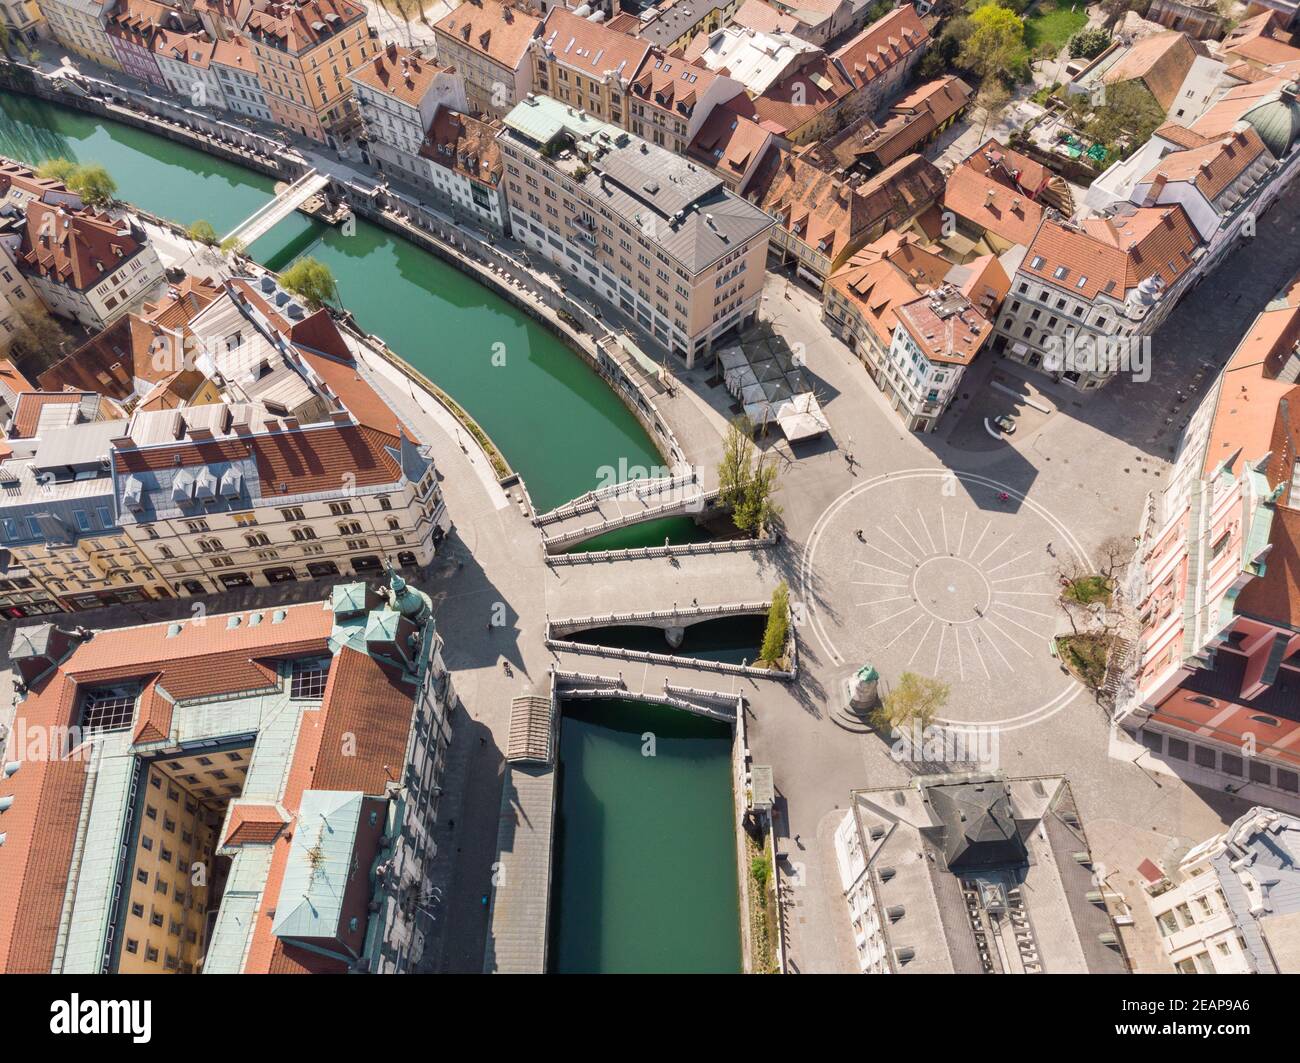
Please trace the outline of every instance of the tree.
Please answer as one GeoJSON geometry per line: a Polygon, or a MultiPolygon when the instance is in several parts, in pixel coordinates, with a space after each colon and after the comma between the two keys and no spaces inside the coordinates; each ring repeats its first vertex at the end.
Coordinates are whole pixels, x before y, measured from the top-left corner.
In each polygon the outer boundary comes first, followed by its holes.
{"type": "Polygon", "coordinates": [[[112,200],[117,190],[116,182],[104,167],[99,165],[82,165],[63,157],[50,158],[38,168],[38,174],[43,177],[61,182],[70,190],[76,193],[89,205],[99,207],[104,206],[112,200]]]}
{"type": "Polygon", "coordinates": [[[77,164],[72,160],[62,157],[49,158],[37,168],[38,175],[46,179],[55,180],[67,185],[78,168],[77,164]]]}
{"type": "Polygon", "coordinates": [[[999,78],[992,78],[983,83],[975,98],[975,104],[984,112],[979,140],[983,143],[985,131],[991,118],[1000,114],[1009,101],[1011,96],[1010,92],[999,78]]]}
{"type": "Polygon", "coordinates": [[[18,323],[13,332],[7,336],[7,347],[0,346],[0,353],[4,353],[32,379],[66,354],[65,346],[71,339],[58,321],[41,306],[33,306],[29,304],[17,308],[18,323]]]}
{"type": "Polygon", "coordinates": [[[224,239],[220,242],[219,249],[224,253],[230,253],[236,255],[242,255],[246,249],[245,243],[237,237],[232,236],[224,239]]]}
{"type": "Polygon", "coordinates": [[[723,455],[718,467],[720,500],[723,505],[734,510],[743,501],[744,487],[751,475],[755,449],[752,439],[753,424],[750,420],[742,414],[730,423],[724,443],[723,455]]]}
{"type": "Polygon", "coordinates": [[[1028,50],[1025,43],[1023,19],[1006,7],[990,2],[980,7],[970,15],[972,31],[962,46],[958,62],[982,79],[994,77],[1014,81],[1024,77],[1028,63],[1028,50]]]}
{"type": "Polygon", "coordinates": [[[91,165],[78,168],[67,183],[69,188],[78,193],[87,204],[97,207],[101,207],[109,203],[114,197],[117,191],[116,182],[104,167],[99,165],[91,165]]]}
{"type": "Polygon", "coordinates": [[[761,661],[774,662],[783,657],[788,638],[789,618],[789,596],[787,583],[783,580],[776,587],[773,594],[759,656],[761,661]]]}
{"type": "Polygon", "coordinates": [[[1096,57],[1109,45],[1111,38],[1109,32],[1104,28],[1098,27],[1085,27],[1074,34],[1068,41],[1069,56],[1074,59],[1091,59],[1096,57]]]}
{"type": "Polygon", "coordinates": [[[1105,86],[1104,102],[1094,110],[1092,119],[1085,124],[1084,131],[1092,140],[1110,147],[1127,134],[1130,144],[1143,144],[1148,140],[1156,128],[1164,122],[1165,112],[1148,89],[1138,80],[1105,86]]]}
{"type": "Polygon", "coordinates": [[[929,727],[946,704],[950,690],[949,685],[937,679],[922,676],[905,671],[900,677],[897,685],[890,690],[881,703],[871,714],[870,721],[873,727],[882,732],[910,730],[914,724],[923,729],[929,727]]]}
{"type": "Polygon", "coordinates": [[[218,242],[217,234],[211,223],[203,219],[199,219],[188,227],[188,236],[208,246],[215,246],[218,242]]]}
{"type": "Polygon", "coordinates": [[[319,309],[337,297],[337,285],[329,268],[314,258],[306,256],[297,260],[281,274],[280,279],[283,286],[306,300],[312,309],[319,309]]]}
{"type": "Polygon", "coordinates": [[[724,452],[718,467],[720,503],[731,511],[733,523],[739,530],[758,535],[780,511],[770,498],[776,488],[777,468],[774,462],[758,455],[752,439],[753,425],[747,417],[741,416],[731,422],[724,443],[724,452]]]}

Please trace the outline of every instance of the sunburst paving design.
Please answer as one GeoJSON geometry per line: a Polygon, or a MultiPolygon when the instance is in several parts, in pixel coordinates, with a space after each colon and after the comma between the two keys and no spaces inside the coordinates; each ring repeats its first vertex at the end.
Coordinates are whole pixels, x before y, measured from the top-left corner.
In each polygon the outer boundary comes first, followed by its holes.
{"type": "Polygon", "coordinates": [[[940,679],[951,687],[942,722],[1008,730],[1029,726],[1060,711],[1082,691],[1052,654],[1052,639],[1060,627],[1058,558],[1086,566],[1090,563],[1070,530],[1042,505],[999,482],[977,474],[920,468],[881,475],[850,489],[828,506],[812,531],[802,564],[800,593],[807,615],[806,634],[832,664],[849,670],[867,661],[877,667],[887,687],[907,670],[940,679]]]}
{"type": "Polygon", "coordinates": [[[951,516],[940,508],[928,516],[918,508],[908,521],[896,512],[890,520],[863,529],[859,542],[867,559],[853,559],[860,576],[850,582],[863,590],[854,607],[869,612],[864,630],[881,632],[870,639],[883,652],[898,644],[911,647],[905,664],[935,676],[954,672],[959,682],[977,674],[991,679],[999,672],[1013,675],[1026,659],[1042,655],[1054,625],[1053,591],[1037,588],[1044,577],[1052,578],[1042,546],[1025,541],[1018,551],[1016,535],[990,536],[994,520],[965,513],[951,516]],[[977,531],[971,524],[984,521],[977,531]]]}

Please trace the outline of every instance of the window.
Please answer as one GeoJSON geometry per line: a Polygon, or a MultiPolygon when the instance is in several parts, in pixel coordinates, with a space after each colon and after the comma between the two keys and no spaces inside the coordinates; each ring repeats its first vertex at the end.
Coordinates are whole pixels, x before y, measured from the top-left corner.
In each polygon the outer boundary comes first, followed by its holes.
{"type": "Polygon", "coordinates": [[[303,661],[295,661],[292,668],[290,690],[291,699],[297,700],[320,699],[323,695],[328,675],[328,664],[318,659],[303,661]]]}
{"type": "Polygon", "coordinates": [[[336,516],[347,515],[353,512],[351,504],[347,502],[339,502],[337,503],[329,503],[329,508],[331,515],[336,516]]]}

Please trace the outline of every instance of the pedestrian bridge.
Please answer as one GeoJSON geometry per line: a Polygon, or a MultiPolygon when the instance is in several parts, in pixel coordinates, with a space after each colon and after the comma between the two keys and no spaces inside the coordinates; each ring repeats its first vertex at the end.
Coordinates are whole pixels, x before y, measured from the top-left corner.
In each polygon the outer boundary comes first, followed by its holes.
{"type": "Polygon", "coordinates": [[[247,248],[298,209],[311,197],[321,192],[330,183],[330,178],[312,168],[305,173],[225,236],[221,243],[237,242],[238,246],[247,248]]]}
{"type": "Polygon", "coordinates": [[[686,628],[705,621],[734,616],[766,615],[770,608],[770,601],[737,602],[705,606],[687,605],[666,610],[634,612],[555,619],[548,618],[547,635],[548,640],[563,641],[575,633],[610,627],[653,627],[663,629],[670,646],[680,646],[686,628]]]}
{"type": "Polygon", "coordinates": [[[541,533],[546,554],[557,554],[607,533],[648,521],[686,515],[700,521],[717,512],[719,491],[705,489],[694,471],[668,477],[632,480],[589,492],[560,507],[534,517],[533,522],[541,533]]]}

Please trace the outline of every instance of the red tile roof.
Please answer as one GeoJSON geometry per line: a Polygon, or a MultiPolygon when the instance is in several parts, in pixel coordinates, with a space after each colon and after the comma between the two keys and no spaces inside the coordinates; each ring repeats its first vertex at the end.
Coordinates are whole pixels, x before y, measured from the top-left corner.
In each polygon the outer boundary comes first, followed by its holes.
{"type": "Polygon", "coordinates": [[[1262,66],[1300,61],[1300,51],[1290,41],[1289,35],[1280,27],[1282,16],[1279,12],[1266,11],[1239,24],[1224,40],[1221,47],[1226,56],[1237,56],[1262,66]]]}
{"type": "Polygon", "coordinates": [[[417,107],[433,86],[438,74],[448,69],[420,56],[417,52],[396,45],[390,42],[384,50],[376,53],[366,62],[358,66],[351,74],[353,80],[377,92],[383,93],[410,107],[417,107]]]}
{"type": "Polygon", "coordinates": [[[1015,191],[988,175],[964,164],[957,167],[949,177],[943,197],[944,207],[981,229],[989,231],[1011,244],[1029,245],[1039,231],[1045,209],[1032,199],[1028,193],[1015,191]]]}
{"type": "Polygon", "coordinates": [[[492,188],[499,185],[503,170],[500,151],[496,136],[500,124],[485,122],[439,105],[418,154],[444,168],[492,188]]]}
{"type": "Polygon", "coordinates": [[[511,70],[518,70],[525,60],[529,43],[543,22],[540,18],[497,0],[464,0],[434,25],[435,32],[446,34],[472,50],[481,53],[497,63],[511,70]]]}
{"type": "Polygon", "coordinates": [[[36,391],[19,394],[14,410],[13,421],[10,430],[10,438],[32,438],[36,433],[41,413],[46,406],[80,403],[93,393],[86,391],[59,391],[55,392],[36,391]]]}
{"type": "Polygon", "coordinates": [[[1136,42],[1107,70],[1102,79],[1105,84],[1116,84],[1138,80],[1142,82],[1161,106],[1167,111],[1172,107],[1178,92],[1198,54],[1198,47],[1184,32],[1172,31],[1154,34],[1136,42]]]}
{"type": "Polygon", "coordinates": [[[710,167],[730,175],[734,179],[741,179],[769,144],[774,134],[753,119],[735,111],[726,105],[714,107],[692,140],[687,153],[710,167]]]}
{"type": "Polygon", "coordinates": [[[1190,183],[1212,202],[1247,170],[1267,150],[1255,129],[1247,126],[1245,130],[1237,130],[1222,139],[1197,147],[1170,153],[1160,160],[1142,179],[1143,183],[1158,181],[1190,183]]]}
{"type": "Polygon", "coordinates": [[[299,55],[337,37],[342,30],[366,19],[366,9],[351,0],[305,0],[305,2],[268,3],[255,8],[249,17],[246,26],[248,34],[258,42],[282,44],[290,54],[299,55]]]}
{"type": "Polygon", "coordinates": [[[245,844],[269,844],[275,841],[288,822],[284,813],[274,805],[236,802],[232,805],[228,819],[226,833],[221,845],[226,846],[241,846],[245,844]]]}
{"type": "Polygon", "coordinates": [[[647,42],[577,16],[562,6],[551,7],[538,37],[549,49],[548,56],[558,63],[592,78],[599,79],[609,71],[624,79],[631,79],[641,67],[651,47],[647,42]]]}
{"type": "Polygon", "coordinates": [[[833,54],[848,73],[856,87],[864,86],[924,46],[930,37],[913,4],[909,3],[895,9],[868,27],[833,54]]]}
{"type": "Polygon", "coordinates": [[[1051,220],[1044,222],[1022,263],[1021,270],[1044,281],[1068,289],[1078,297],[1090,301],[1103,292],[1116,301],[1123,301],[1127,292],[1149,277],[1158,276],[1166,287],[1172,285],[1192,264],[1191,256],[1199,242],[1196,232],[1182,206],[1139,208],[1130,214],[1110,219],[1086,219],[1081,229],[1051,220]],[[1064,276],[1055,275],[1064,268],[1064,276]]]}
{"type": "Polygon", "coordinates": [[[123,223],[86,209],[80,210],[36,202],[27,205],[26,225],[17,257],[23,270],[82,292],[93,288],[138,252],[143,245],[123,223]]]}

